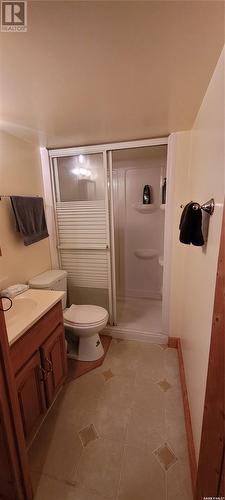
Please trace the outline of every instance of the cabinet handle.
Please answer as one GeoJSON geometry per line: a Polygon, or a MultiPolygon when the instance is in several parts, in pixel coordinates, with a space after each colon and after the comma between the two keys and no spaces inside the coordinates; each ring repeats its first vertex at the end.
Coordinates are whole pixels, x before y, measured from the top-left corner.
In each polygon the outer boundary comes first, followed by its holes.
{"type": "Polygon", "coordinates": [[[41,366],[39,366],[40,380],[42,382],[44,382],[47,378],[47,371],[41,366]]]}
{"type": "Polygon", "coordinates": [[[52,372],[53,372],[53,366],[51,361],[47,358],[45,358],[45,360],[48,364],[48,368],[46,368],[47,373],[52,372]]]}

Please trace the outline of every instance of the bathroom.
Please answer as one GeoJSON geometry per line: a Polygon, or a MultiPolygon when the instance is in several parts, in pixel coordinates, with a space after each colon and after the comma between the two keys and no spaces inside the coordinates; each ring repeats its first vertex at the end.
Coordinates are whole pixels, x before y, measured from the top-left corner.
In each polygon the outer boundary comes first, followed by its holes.
{"type": "MultiPolygon", "coordinates": [[[[3,100],[0,138],[0,288],[2,292],[15,284],[30,285],[12,299],[12,307],[0,315],[1,335],[0,406],[1,412],[0,441],[1,457],[0,494],[6,500],[56,499],[103,500],[107,499],[199,500],[204,496],[222,495],[222,480],[216,491],[205,478],[214,477],[209,464],[205,463],[204,405],[215,312],[214,306],[224,198],[224,31],[222,2],[60,2],[28,2],[27,32],[1,33],[2,71],[1,92],[3,100]],[[16,228],[11,196],[43,200],[48,236],[27,246],[16,228]],[[192,200],[208,225],[203,246],[182,244],[178,237],[182,210],[192,200]],[[212,199],[211,215],[199,207],[212,199]],[[17,59],[17,46],[23,49],[17,59]],[[72,64],[76,59],[79,71],[72,64]]],[[[11,301],[3,298],[2,309],[8,309],[11,301]]],[[[213,458],[221,461],[221,444],[213,458]]],[[[208,437],[206,449],[213,440],[208,437]]]]}

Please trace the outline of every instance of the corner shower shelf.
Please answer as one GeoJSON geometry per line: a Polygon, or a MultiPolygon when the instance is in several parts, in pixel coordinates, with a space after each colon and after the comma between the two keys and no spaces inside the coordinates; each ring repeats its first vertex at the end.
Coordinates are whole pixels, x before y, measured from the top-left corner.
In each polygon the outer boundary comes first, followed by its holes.
{"type": "Polygon", "coordinates": [[[157,256],[158,254],[158,252],[154,249],[138,249],[134,251],[135,256],[141,259],[151,259],[157,256]]]}
{"type": "Polygon", "coordinates": [[[163,256],[159,256],[159,257],[158,261],[159,265],[163,267],[164,265],[164,257],[163,256]]]}
{"type": "Polygon", "coordinates": [[[137,211],[141,213],[151,213],[158,209],[157,205],[153,204],[144,204],[140,202],[133,205],[133,208],[137,211]]]}

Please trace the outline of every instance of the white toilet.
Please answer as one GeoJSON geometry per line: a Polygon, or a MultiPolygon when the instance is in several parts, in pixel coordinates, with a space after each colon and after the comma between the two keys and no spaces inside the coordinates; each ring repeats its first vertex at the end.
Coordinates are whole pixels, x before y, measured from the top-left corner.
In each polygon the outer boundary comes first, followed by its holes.
{"type": "Polygon", "coordinates": [[[100,338],[99,333],[104,329],[107,324],[109,316],[107,310],[101,307],[93,305],[72,305],[68,308],[66,308],[67,296],[67,272],[62,270],[50,270],[32,278],[29,282],[30,289],[31,288],[65,291],[65,295],[62,301],[63,312],[66,335],[68,342],[68,357],[84,361],[93,361],[97,360],[103,356],[104,352],[100,338]]]}

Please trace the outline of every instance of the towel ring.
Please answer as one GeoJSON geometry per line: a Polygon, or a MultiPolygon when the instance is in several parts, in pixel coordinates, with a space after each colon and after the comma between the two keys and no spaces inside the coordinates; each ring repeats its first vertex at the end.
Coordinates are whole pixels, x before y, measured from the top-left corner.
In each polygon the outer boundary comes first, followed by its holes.
{"type": "MultiPolygon", "coordinates": [[[[215,202],[214,198],[212,198],[206,202],[202,205],[201,205],[198,203],[194,203],[193,208],[195,210],[201,209],[210,215],[212,215],[214,212],[215,206],[215,202]]],[[[181,208],[184,208],[184,205],[181,205],[181,208]]]]}

